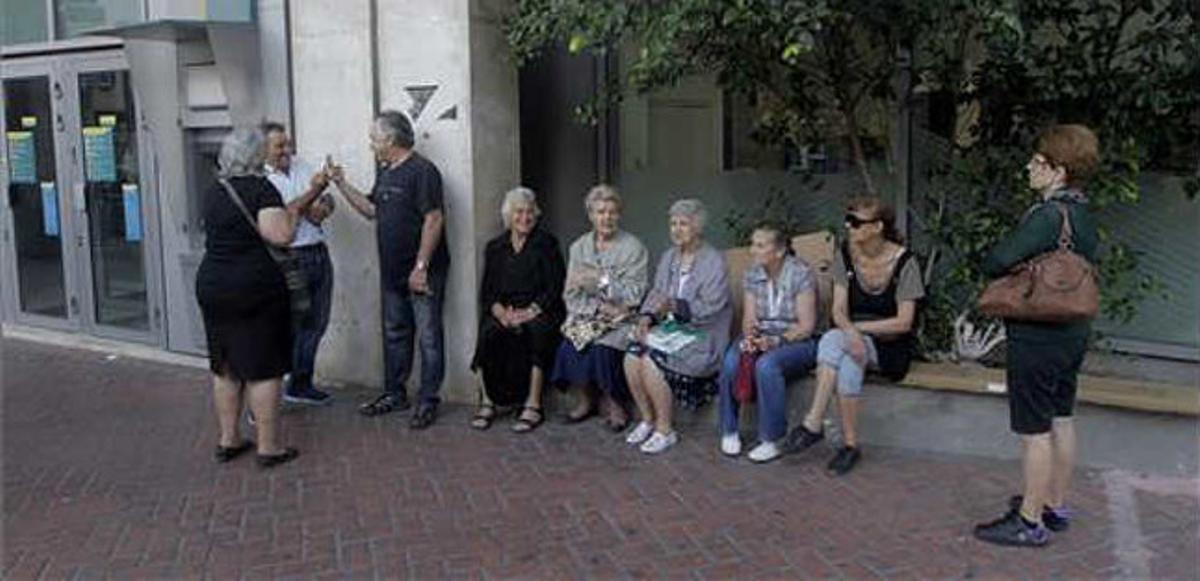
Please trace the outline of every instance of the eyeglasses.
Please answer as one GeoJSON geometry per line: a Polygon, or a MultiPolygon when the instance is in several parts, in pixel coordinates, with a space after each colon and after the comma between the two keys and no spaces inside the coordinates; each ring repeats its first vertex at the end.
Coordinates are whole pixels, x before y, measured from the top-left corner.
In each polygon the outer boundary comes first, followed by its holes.
{"type": "Polygon", "coordinates": [[[844,217],[844,222],[846,226],[852,229],[857,229],[863,225],[880,221],[878,217],[869,219],[865,219],[851,213],[847,213],[844,217]]]}
{"type": "Polygon", "coordinates": [[[1027,165],[1031,168],[1035,167],[1052,168],[1056,166],[1054,163],[1040,154],[1035,154],[1030,160],[1027,165]]]}

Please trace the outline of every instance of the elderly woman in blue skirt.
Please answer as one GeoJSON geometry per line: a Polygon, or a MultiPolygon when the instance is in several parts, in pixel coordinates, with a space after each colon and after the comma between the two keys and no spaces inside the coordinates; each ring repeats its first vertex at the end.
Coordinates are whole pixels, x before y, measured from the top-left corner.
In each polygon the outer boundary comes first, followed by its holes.
{"type": "Polygon", "coordinates": [[[741,440],[738,431],[739,402],[734,398],[734,388],[742,358],[754,357],[753,378],[758,415],[758,444],[747,455],[751,461],[761,463],[777,459],[782,453],[782,441],[787,432],[786,383],[808,372],[816,363],[817,345],[813,335],[817,317],[817,301],[814,277],[808,265],[788,253],[787,239],[779,227],[761,226],[753,232],[750,251],[754,263],[744,274],[744,311],[741,338],[727,350],[719,381],[720,407],[721,451],[728,456],[738,456],[741,451],[741,440]]]}
{"type": "Polygon", "coordinates": [[[637,238],[619,228],[622,200],[616,190],[606,185],[598,185],[590,190],[585,199],[585,205],[593,230],[580,237],[570,246],[564,295],[567,315],[562,331],[565,338],[558,350],[551,380],[554,385],[571,388],[579,394],[576,405],[566,418],[567,423],[581,422],[597,412],[597,394],[606,409],[606,424],[614,431],[623,431],[628,421],[625,408],[629,392],[621,368],[621,359],[628,342],[633,316],[646,290],[648,253],[637,238]]]}
{"type": "Polygon", "coordinates": [[[702,203],[694,199],[683,199],[674,203],[669,210],[672,247],[665,252],[658,265],[653,286],[642,306],[634,335],[635,342],[625,360],[625,374],[640,414],[640,422],[627,434],[626,442],[649,454],[661,453],[676,443],[678,437],[672,426],[673,400],[678,399],[683,407],[694,409],[707,403],[716,391],[715,382],[723,354],[729,341],[729,330],[732,319],[732,304],[724,255],[702,239],[707,214],[702,203]],[[656,325],[655,336],[673,338],[673,347],[652,340],[651,331],[656,325]],[[691,338],[685,344],[678,339],[685,335],[691,338]]]}

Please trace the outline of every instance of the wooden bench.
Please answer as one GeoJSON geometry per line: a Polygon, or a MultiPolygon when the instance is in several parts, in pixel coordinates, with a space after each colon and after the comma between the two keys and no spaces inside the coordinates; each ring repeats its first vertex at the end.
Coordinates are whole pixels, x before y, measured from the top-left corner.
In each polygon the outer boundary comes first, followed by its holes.
{"type": "MultiPolygon", "coordinates": [[[[1200,387],[1086,375],[1079,375],[1078,401],[1118,408],[1193,416],[1200,416],[1200,387]]],[[[898,385],[904,387],[1002,396],[1005,392],[1005,370],[967,364],[918,362],[898,385]]],[[[832,265],[837,249],[834,235],[826,230],[794,237],[791,242],[793,252],[814,270],[818,289],[818,329],[828,329],[832,295],[832,265]]],[[[740,334],[744,294],[742,286],[743,273],[752,263],[747,246],[725,251],[734,303],[734,324],[731,330],[734,337],[740,334]]],[[[812,378],[803,378],[795,383],[804,382],[812,378]]]]}

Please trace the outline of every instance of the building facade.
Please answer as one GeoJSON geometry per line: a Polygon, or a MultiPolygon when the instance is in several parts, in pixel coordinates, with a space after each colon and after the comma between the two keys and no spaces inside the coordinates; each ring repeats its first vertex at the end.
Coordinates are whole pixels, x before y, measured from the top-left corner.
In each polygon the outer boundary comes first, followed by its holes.
{"type": "MultiPolygon", "coordinates": [[[[220,139],[234,126],[273,118],[291,126],[300,156],[318,164],[328,154],[345,166],[354,184],[369,187],[375,171],[366,137],[372,116],[381,109],[405,110],[416,123],[417,149],[437,164],[444,176],[452,267],[447,305],[447,396],[459,400],[473,399],[475,382],[468,370],[478,314],[476,292],[483,244],[501,229],[499,205],[503,192],[522,182],[539,192],[547,227],[565,244],[587,228],[582,199],[587,187],[602,180],[617,184],[626,196],[625,228],[640,235],[655,254],[667,247],[666,209],[675,197],[698,196],[711,206],[711,239],[720,246],[740,244],[725,218],[778,192],[795,191],[795,153],[761,148],[750,137],[746,107],[704,78],[691,79],[672,90],[630,99],[594,127],[579,124],[572,111],[619,62],[555,52],[519,72],[509,55],[500,21],[509,0],[11,0],[2,5],[3,201],[0,205],[0,308],[4,324],[39,327],[141,343],[175,352],[203,354],[204,335],[192,288],[204,245],[199,198],[212,181],[220,139]]],[[[329,244],[336,271],[333,320],[319,355],[318,374],[327,380],[378,386],[383,376],[374,227],[343,206],[328,223],[329,244]]],[[[1181,358],[1200,359],[1196,246],[1182,275],[1175,260],[1147,251],[1148,264],[1168,275],[1172,299],[1147,305],[1135,325],[1105,329],[1132,350],[1181,358]]],[[[1130,215],[1128,235],[1145,251],[1192,234],[1200,219],[1195,204],[1175,204],[1182,196],[1164,196],[1130,215]]],[[[808,151],[802,161],[815,167],[824,184],[797,201],[814,229],[837,224],[850,170],[836,151],[808,151]]],[[[900,184],[895,202],[904,205],[910,156],[922,155],[911,140],[877,156],[900,184]]],[[[1160,190],[1178,187],[1168,180],[1154,186],[1160,190]]]]}

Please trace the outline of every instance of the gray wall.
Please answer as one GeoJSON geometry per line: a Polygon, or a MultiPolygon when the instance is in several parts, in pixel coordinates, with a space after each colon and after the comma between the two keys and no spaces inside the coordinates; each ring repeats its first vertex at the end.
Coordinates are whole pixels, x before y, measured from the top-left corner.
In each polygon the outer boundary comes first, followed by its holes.
{"type": "MultiPolygon", "coordinates": [[[[477,325],[475,300],[481,242],[499,230],[498,198],[519,176],[516,71],[506,60],[496,12],[501,3],[478,0],[451,0],[433,3],[410,0],[378,0],[380,107],[400,109],[415,117],[417,150],[437,164],[442,171],[447,215],[447,236],[453,260],[446,305],[447,377],[443,393],[451,400],[468,401],[474,398],[475,382],[468,370],[477,325]],[[418,115],[413,95],[434,90],[418,115]]],[[[327,152],[346,165],[349,179],[361,188],[370,188],[374,175],[367,135],[373,112],[369,4],[326,0],[293,2],[293,54],[296,132],[300,155],[318,162],[327,152]]],[[[381,385],[382,375],[378,266],[373,226],[343,204],[330,223],[330,243],[336,274],[332,322],[318,359],[318,373],[324,377],[361,384],[381,385]]]]}

